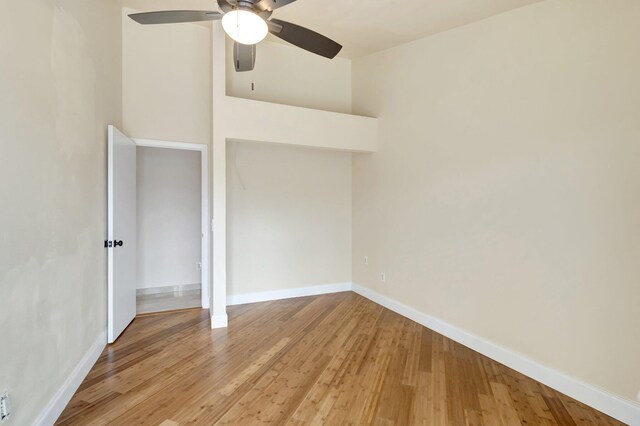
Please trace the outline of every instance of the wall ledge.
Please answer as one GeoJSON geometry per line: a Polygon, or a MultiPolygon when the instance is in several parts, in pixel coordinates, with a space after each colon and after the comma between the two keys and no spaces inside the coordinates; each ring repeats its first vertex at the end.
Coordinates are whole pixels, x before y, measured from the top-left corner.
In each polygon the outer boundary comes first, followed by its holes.
{"type": "Polygon", "coordinates": [[[227,140],[234,140],[275,143],[358,152],[378,152],[378,120],[375,118],[287,105],[234,97],[224,96],[224,107],[220,109],[221,119],[224,123],[224,134],[227,140]]]}

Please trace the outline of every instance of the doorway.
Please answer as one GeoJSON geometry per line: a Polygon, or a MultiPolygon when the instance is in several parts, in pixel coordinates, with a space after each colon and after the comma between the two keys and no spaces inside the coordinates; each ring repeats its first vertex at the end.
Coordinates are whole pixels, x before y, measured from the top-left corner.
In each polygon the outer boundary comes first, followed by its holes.
{"type": "Polygon", "coordinates": [[[103,243],[107,250],[107,331],[109,343],[113,343],[138,313],[137,295],[162,297],[157,295],[164,294],[166,300],[140,307],[144,313],[198,307],[208,309],[210,305],[209,282],[209,191],[208,146],[203,145],[130,138],[110,124],[108,128],[107,225],[107,240],[103,243]],[[138,172],[138,150],[141,150],[141,173],[138,172]],[[137,212],[139,200],[141,212],[137,212]],[[138,249],[139,236],[142,243],[138,249]]]}
{"type": "Polygon", "coordinates": [[[137,155],[136,182],[137,190],[137,266],[136,314],[144,314],[199,307],[209,308],[208,276],[208,187],[207,146],[142,139],[135,139],[137,155]]]}

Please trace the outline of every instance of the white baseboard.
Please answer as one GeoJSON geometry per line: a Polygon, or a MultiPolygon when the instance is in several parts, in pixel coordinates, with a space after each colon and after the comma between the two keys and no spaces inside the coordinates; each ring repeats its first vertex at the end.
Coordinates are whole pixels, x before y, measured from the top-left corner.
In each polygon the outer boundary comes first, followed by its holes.
{"type": "Polygon", "coordinates": [[[284,299],[325,294],[343,292],[351,290],[352,286],[350,282],[340,283],[296,288],[243,294],[227,296],[227,306],[261,302],[284,299]]]}
{"type": "Polygon", "coordinates": [[[200,290],[202,286],[200,283],[181,285],[166,286],[140,289],[136,289],[136,296],[145,295],[152,295],[170,293],[179,293],[183,292],[188,291],[200,290]]]}
{"type": "MultiPolygon", "coordinates": [[[[537,362],[521,354],[512,351],[415,309],[393,299],[357,284],[341,283],[333,284],[228,296],[228,305],[233,305],[290,298],[342,292],[352,290],[364,297],[509,367],[579,401],[632,426],[640,426],[640,404],[614,395],[605,390],[581,381],[537,362]]],[[[101,354],[106,344],[106,331],[99,336],[33,424],[40,426],[53,425],[101,354]]],[[[227,328],[228,319],[227,314],[212,316],[211,321],[212,328],[227,328]]]]}
{"type": "Polygon", "coordinates": [[[87,375],[98,359],[106,345],[107,341],[107,332],[103,331],[85,354],[71,373],[35,421],[34,424],[38,426],[46,426],[53,425],[61,414],[87,375]]]}
{"type": "Polygon", "coordinates": [[[581,381],[537,362],[521,354],[512,351],[438,319],[423,313],[402,303],[357,284],[353,284],[352,290],[364,297],[447,337],[548,386],[627,424],[636,426],[640,425],[640,404],[614,395],[605,390],[581,381]]]}
{"type": "Polygon", "coordinates": [[[223,314],[219,315],[213,315],[211,318],[211,328],[213,329],[222,328],[226,328],[228,325],[228,318],[227,314],[223,314]]]}

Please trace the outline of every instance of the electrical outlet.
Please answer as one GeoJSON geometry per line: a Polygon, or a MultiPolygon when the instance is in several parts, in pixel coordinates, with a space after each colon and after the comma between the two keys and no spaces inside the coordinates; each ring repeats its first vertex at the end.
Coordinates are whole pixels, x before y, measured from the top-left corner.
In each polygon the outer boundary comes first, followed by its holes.
{"type": "Polygon", "coordinates": [[[367,265],[368,265],[368,256],[364,256],[363,261],[364,259],[364,264],[367,265]]]}
{"type": "Polygon", "coordinates": [[[11,408],[10,399],[8,393],[4,393],[0,398],[0,422],[3,422],[9,418],[11,414],[11,408]]]}
{"type": "Polygon", "coordinates": [[[385,272],[381,272],[380,277],[381,282],[386,282],[386,279],[385,272]]]}

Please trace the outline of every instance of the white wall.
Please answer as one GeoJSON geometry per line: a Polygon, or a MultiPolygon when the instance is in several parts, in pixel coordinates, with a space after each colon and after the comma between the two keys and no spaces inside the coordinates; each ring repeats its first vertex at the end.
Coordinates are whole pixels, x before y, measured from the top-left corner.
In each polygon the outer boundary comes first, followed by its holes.
{"type": "Polygon", "coordinates": [[[353,156],[354,232],[354,281],[417,309],[583,381],[632,400],[640,390],[640,313],[640,143],[640,49],[640,2],[624,0],[546,1],[353,61],[354,112],[379,116],[381,140],[378,154],[353,156]],[[386,271],[386,283],[379,282],[379,272],[386,271]],[[368,254],[369,266],[361,261],[368,254]]]}
{"type": "Polygon", "coordinates": [[[3,2],[0,18],[0,178],[0,328],[0,389],[12,395],[13,415],[5,425],[27,425],[33,422],[84,355],[106,329],[106,251],[103,247],[106,231],[106,137],[108,124],[121,125],[121,59],[120,12],[114,2],[93,0],[30,1],[3,2]]]}
{"type": "Polygon", "coordinates": [[[232,141],[227,148],[228,216],[228,249],[227,262],[228,294],[233,295],[310,286],[351,282],[351,153],[286,146],[232,141]]]}
{"type": "MultiPolygon", "coordinates": [[[[177,0],[120,0],[122,5],[123,47],[123,119],[125,132],[134,138],[153,139],[211,145],[213,116],[212,103],[212,23],[140,26],[126,15],[138,11],[185,9],[184,1],[177,0]]],[[[205,0],[190,0],[189,7],[195,10],[208,10],[215,7],[215,3],[205,0]]],[[[213,201],[213,192],[210,188],[209,199],[213,201]]]]}
{"type": "MultiPolygon", "coordinates": [[[[122,11],[123,41],[123,116],[124,132],[132,137],[204,144],[210,144],[212,128],[211,59],[211,25],[189,24],[163,25],[140,25],[126,16],[137,11],[126,7],[122,11]]],[[[126,5],[139,6],[140,1],[122,0],[126,5]]],[[[165,5],[169,8],[185,8],[178,3],[165,5]]]]}
{"type": "Polygon", "coordinates": [[[192,151],[143,147],[137,147],[137,240],[138,246],[137,261],[137,288],[142,289],[169,286],[201,284],[201,272],[197,265],[201,260],[201,152],[192,151]]]}
{"type": "Polygon", "coordinates": [[[227,37],[226,46],[227,50],[226,83],[227,95],[263,101],[344,113],[351,113],[351,60],[341,58],[327,59],[293,46],[266,40],[257,45],[256,62],[254,70],[246,72],[235,72],[233,60],[233,44],[227,37]],[[251,90],[251,83],[254,83],[254,91],[251,90]]]}

